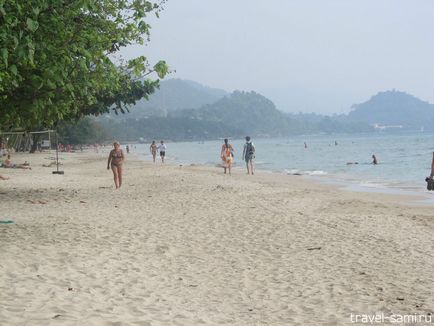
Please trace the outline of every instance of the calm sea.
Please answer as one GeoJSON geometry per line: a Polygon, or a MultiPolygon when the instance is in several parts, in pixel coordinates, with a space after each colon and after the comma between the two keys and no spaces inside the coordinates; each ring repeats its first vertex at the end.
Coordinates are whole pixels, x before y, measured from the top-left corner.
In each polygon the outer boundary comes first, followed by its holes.
{"type": "MultiPolygon", "coordinates": [[[[320,135],[265,139],[253,139],[256,149],[256,165],[258,169],[294,174],[308,175],[319,177],[325,180],[335,180],[348,182],[366,187],[379,188],[384,187],[417,190],[424,190],[426,185],[424,178],[430,174],[432,155],[434,148],[434,134],[423,133],[397,134],[377,133],[379,134],[341,135],[320,135]],[[377,157],[379,165],[371,165],[373,153],[377,157]],[[349,162],[358,162],[358,164],[346,164],[349,162]],[[307,147],[303,146],[306,141],[307,147]]],[[[180,142],[167,144],[167,159],[180,164],[203,164],[215,166],[220,163],[219,157],[222,141],[206,141],[204,142],[180,142]]],[[[244,167],[241,157],[244,140],[234,139],[230,141],[235,149],[235,166],[244,167]]],[[[146,160],[150,160],[149,144],[136,144],[134,151],[146,160]]]]}

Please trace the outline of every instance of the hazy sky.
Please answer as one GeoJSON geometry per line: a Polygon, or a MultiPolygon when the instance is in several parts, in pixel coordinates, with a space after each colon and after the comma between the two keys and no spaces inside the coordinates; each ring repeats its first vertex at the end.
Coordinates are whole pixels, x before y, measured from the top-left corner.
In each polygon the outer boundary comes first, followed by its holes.
{"type": "Polygon", "coordinates": [[[270,98],[280,110],[295,112],[343,113],[349,111],[352,104],[363,102],[379,91],[395,88],[434,103],[434,0],[196,0],[168,0],[159,20],[152,19],[151,42],[145,47],[132,47],[126,50],[126,55],[144,55],[152,60],[165,59],[176,72],[172,77],[194,80],[209,86],[228,90],[254,90],[270,98]]]}

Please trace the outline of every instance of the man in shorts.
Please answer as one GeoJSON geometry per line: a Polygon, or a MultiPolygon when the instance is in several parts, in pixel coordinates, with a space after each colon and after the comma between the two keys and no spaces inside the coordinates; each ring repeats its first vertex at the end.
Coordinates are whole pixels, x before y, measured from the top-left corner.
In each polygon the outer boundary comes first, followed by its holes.
{"type": "Polygon", "coordinates": [[[243,159],[245,160],[247,169],[247,174],[254,174],[253,165],[253,161],[255,157],[255,149],[254,145],[251,141],[251,140],[250,136],[246,136],[246,143],[244,144],[243,153],[243,159]]]}
{"type": "Polygon", "coordinates": [[[167,146],[166,145],[163,140],[161,140],[160,145],[159,144],[158,148],[162,162],[163,164],[164,162],[165,154],[167,146]]]}

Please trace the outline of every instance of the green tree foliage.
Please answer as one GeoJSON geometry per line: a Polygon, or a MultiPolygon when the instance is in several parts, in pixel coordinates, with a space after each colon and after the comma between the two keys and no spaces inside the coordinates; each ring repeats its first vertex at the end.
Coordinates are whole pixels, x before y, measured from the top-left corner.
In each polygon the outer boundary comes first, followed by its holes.
{"type": "Polygon", "coordinates": [[[84,117],[77,121],[69,122],[59,122],[57,129],[59,138],[59,142],[66,144],[87,144],[102,143],[106,141],[113,136],[104,128],[100,124],[89,117],[84,117]]]}
{"type": "Polygon", "coordinates": [[[148,40],[150,27],[145,20],[152,13],[158,16],[163,0],[158,3],[142,0],[0,0],[0,128],[19,127],[27,129],[47,127],[54,125],[59,121],[77,119],[85,115],[97,115],[107,112],[111,108],[117,112],[125,112],[130,104],[141,98],[146,97],[158,86],[158,81],[142,78],[154,72],[162,79],[168,71],[167,65],[163,60],[152,66],[143,55],[128,61],[119,60],[117,65],[114,56],[121,48],[133,44],[142,44],[148,40]]]}

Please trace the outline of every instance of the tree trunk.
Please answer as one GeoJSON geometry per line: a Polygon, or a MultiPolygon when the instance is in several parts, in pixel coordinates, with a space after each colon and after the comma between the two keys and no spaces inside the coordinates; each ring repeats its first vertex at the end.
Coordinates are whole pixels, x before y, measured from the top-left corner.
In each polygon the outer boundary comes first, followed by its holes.
{"type": "Polygon", "coordinates": [[[32,134],[33,143],[32,144],[30,149],[30,153],[35,153],[38,148],[38,142],[40,138],[41,135],[39,134],[32,134]]]}

